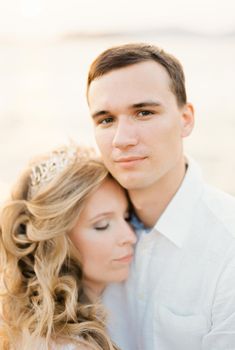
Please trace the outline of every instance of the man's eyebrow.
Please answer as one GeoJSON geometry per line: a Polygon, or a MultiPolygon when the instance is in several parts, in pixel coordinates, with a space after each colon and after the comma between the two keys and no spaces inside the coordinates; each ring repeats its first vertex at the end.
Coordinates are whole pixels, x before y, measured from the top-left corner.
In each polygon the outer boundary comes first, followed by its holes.
{"type": "Polygon", "coordinates": [[[157,107],[161,106],[161,103],[156,101],[146,101],[138,103],[132,105],[131,108],[136,108],[151,107],[157,107]]]}
{"type": "Polygon", "coordinates": [[[109,112],[105,110],[102,110],[95,112],[91,114],[93,120],[94,119],[95,119],[99,117],[100,116],[104,116],[109,114],[109,112]]]}
{"type": "MultiPolygon", "coordinates": [[[[151,100],[149,101],[145,101],[137,103],[134,104],[129,106],[129,109],[137,108],[150,107],[157,107],[161,106],[161,103],[157,101],[153,101],[151,100]]],[[[99,110],[101,111],[97,111],[91,114],[93,120],[101,116],[105,116],[109,114],[110,114],[110,112],[106,110],[99,110]]]]}

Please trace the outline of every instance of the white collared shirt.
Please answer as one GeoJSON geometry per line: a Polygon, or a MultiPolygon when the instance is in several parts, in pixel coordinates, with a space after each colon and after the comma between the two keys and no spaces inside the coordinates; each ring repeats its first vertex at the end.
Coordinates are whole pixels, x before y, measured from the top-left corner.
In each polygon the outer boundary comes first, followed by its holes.
{"type": "Polygon", "coordinates": [[[151,232],[147,234],[142,233],[137,244],[134,263],[128,281],[122,284],[112,284],[107,288],[103,297],[103,301],[108,310],[110,320],[109,329],[111,337],[119,345],[122,350],[235,350],[235,199],[228,195],[204,184],[200,171],[195,163],[190,159],[188,170],[181,186],[151,232]]]}

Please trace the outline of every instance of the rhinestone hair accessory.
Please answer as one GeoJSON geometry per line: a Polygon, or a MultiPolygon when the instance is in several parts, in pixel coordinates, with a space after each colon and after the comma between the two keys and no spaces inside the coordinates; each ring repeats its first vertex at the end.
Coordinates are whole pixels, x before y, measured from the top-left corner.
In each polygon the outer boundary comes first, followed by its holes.
{"type": "Polygon", "coordinates": [[[74,145],[69,147],[64,147],[54,151],[50,154],[48,158],[40,163],[33,166],[31,174],[31,181],[29,193],[30,199],[35,195],[37,191],[53,180],[59,173],[66,169],[66,167],[74,163],[75,159],[77,158],[78,150],[74,145]]]}

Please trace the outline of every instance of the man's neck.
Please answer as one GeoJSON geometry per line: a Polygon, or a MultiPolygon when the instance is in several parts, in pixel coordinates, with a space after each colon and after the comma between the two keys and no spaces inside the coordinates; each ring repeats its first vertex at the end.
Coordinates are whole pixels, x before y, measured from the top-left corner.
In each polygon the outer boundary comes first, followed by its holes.
{"type": "Polygon", "coordinates": [[[134,190],[130,190],[129,193],[130,198],[135,210],[136,214],[146,227],[153,227],[156,223],[172,199],[179,188],[184,178],[186,170],[186,163],[184,158],[176,166],[175,168],[170,170],[166,175],[151,186],[145,188],[134,190]]]}

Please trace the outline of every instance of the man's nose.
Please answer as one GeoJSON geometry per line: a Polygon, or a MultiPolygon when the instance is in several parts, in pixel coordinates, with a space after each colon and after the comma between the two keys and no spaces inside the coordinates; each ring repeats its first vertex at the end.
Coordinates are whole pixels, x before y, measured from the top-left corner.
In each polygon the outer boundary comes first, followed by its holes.
{"type": "Polygon", "coordinates": [[[138,139],[134,122],[129,121],[128,118],[124,118],[124,116],[119,118],[121,119],[118,121],[112,143],[113,147],[120,148],[127,148],[130,146],[134,146],[138,143],[138,139]]]}

